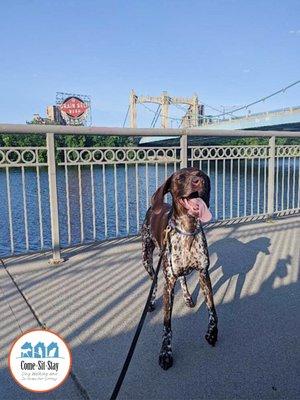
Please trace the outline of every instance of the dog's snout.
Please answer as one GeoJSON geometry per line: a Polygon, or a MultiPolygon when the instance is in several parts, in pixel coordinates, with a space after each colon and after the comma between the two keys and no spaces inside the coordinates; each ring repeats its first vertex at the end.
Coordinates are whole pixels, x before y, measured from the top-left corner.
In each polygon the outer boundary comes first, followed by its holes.
{"type": "Polygon", "coordinates": [[[192,184],[195,185],[199,185],[200,181],[200,178],[198,177],[193,177],[192,180],[192,184]]]}

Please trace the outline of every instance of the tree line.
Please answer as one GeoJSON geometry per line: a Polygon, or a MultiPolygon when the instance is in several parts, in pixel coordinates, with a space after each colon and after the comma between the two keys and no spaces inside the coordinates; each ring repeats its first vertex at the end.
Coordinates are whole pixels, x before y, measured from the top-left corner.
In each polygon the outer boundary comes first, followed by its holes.
{"type": "MultiPolygon", "coordinates": [[[[56,135],[56,143],[58,147],[124,147],[138,145],[140,137],[133,138],[121,136],[82,135],[56,135]]],[[[39,146],[42,147],[46,145],[46,140],[45,135],[32,134],[26,135],[14,135],[2,134],[0,137],[0,147],[35,147],[39,146]]],[[[255,137],[251,138],[238,138],[219,138],[216,144],[216,140],[211,141],[215,145],[259,145],[268,144],[268,139],[255,137]]],[[[300,144],[300,138],[276,138],[276,144],[281,145],[296,144],[300,144]]],[[[202,141],[199,137],[199,145],[210,145],[210,139],[202,141]]],[[[31,121],[27,124],[36,124],[36,121],[31,121]]]]}

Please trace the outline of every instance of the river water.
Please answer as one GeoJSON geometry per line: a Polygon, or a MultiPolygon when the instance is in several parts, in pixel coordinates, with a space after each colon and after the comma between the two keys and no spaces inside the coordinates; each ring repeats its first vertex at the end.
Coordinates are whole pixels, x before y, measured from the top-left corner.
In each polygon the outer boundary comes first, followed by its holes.
{"type": "MultiPolygon", "coordinates": [[[[174,171],[174,165],[159,165],[157,171],[154,165],[148,165],[148,192],[146,188],[146,165],[139,165],[137,171],[135,165],[128,165],[127,173],[128,179],[128,201],[126,202],[125,166],[117,165],[115,178],[113,167],[107,166],[104,173],[106,201],[104,201],[103,168],[99,165],[93,166],[95,221],[95,232],[93,225],[93,194],[90,167],[82,167],[81,174],[83,228],[81,230],[80,198],[79,184],[77,167],[68,167],[70,224],[70,233],[68,229],[65,170],[63,167],[58,167],[57,174],[59,205],[59,218],[61,242],[62,247],[80,243],[83,235],[85,242],[137,233],[147,209],[147,192],[150,197],[161,183],[174,171]],[[106,217],[103,209],[106,202],[106,217]],[[116,182],[117,193],[114,191],[116,182]]],[[[246,171],[244,159],[239,166],[237,160],[223,162],[219,160],[217,171],[214,162],[210,163],[209,173],[211,181],[211,210],[216,221],[220,219],[266,212],[267,198],[267,166],[263,158],[260,162],[248,160],[246,171]]],[[[21,168],[10,168],[9,176],[14,249],[15,254],[26,252],[24,201],[27,208],[28,244],[30,251],[40,250],[42,244],[46,249],[51,247],[50,211],[49,203],[48,176],[46,169],[40,168],[40,179],[42,214],[42,241],[40,231],[37,174],[34,168],[25,168],[25,200],[23,194],[21,168]]],[[[295,164],[291,160],[289,179],[287,165],[280,162],[275,178],[276,185],[275,202],[278,209],[292,208],[299,200],[299,166],[295,164]]],[[[0,169],[0,256],[6,256],[10,254],[9,212],[5,169],[0,169]]],[[[202,167],[207,173],[208,165],[204,161],[202,167]]]]}

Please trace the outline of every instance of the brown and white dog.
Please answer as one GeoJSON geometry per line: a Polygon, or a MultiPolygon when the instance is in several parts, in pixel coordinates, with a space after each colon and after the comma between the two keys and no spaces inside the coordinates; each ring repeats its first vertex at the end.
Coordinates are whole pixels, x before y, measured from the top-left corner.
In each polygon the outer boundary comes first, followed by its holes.
{"type": "MultiPolygon", "coordinates": [[[[153,262],[153,252],[156,247],[163,251],[162,265],[165,281],[163,296],[164,310],[164,325],[162,345],[159,357],[159,364],[165,370],[171,367],[173,363],[172,350],[172,339],[171,318],[174,295],[174,289],[177,279],[179,279],[183,292],[185,302],[188,307],[194,307],[194,303],[187,287],[185,276],[194,270],[198,271],[200,284],[208,310],[209,316],[208,328],[205,338],[213,347],[217,340],[218,330],[217,325],[218,321],[213,299],[212,287],[208,271],[209,259],[207,244],[201,222],[207,222],[212,218],[209,210],[210,188],[210,179],[204,172],[192,167],[178,170],[159,187],[152,197],[151,206],[148,210],[142,226],[143,264],[152,279],[154,275],[153,262]],[[172,206],[164,202],[164,195],[170,191],[172,197],[172,206]],[[168,233],[166,242],[164,242],[166,228],[168,233]]],[[[153,311],[155,307],[155,299],[156,289],[155,287],[149,310],[153,311]]]]}

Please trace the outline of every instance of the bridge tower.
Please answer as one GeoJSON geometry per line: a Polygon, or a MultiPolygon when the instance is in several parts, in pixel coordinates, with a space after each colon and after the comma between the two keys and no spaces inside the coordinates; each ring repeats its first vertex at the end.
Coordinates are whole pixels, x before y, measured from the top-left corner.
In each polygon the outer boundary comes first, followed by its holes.
{"type": "Polygon", "coordinates": [[[202,114],[203,110],[203,105],[199,104],[198,97],[195,93],[191,98],[169,96],[169,94],[165,91],[162,92],[161,96],[137,96],[133,89],[130,94],[129,104],[130,116],[130,128],[137,128],[137,104],[151,103],[158,104],[160,108],[161,126],[163,128],[169,128],[169,106],[173,104],[174,105],[180,105],[182,104],[190,106],[182,119],[181,124],[184,127],[197,127],[199,124],[199,114],[202,114]]]}

